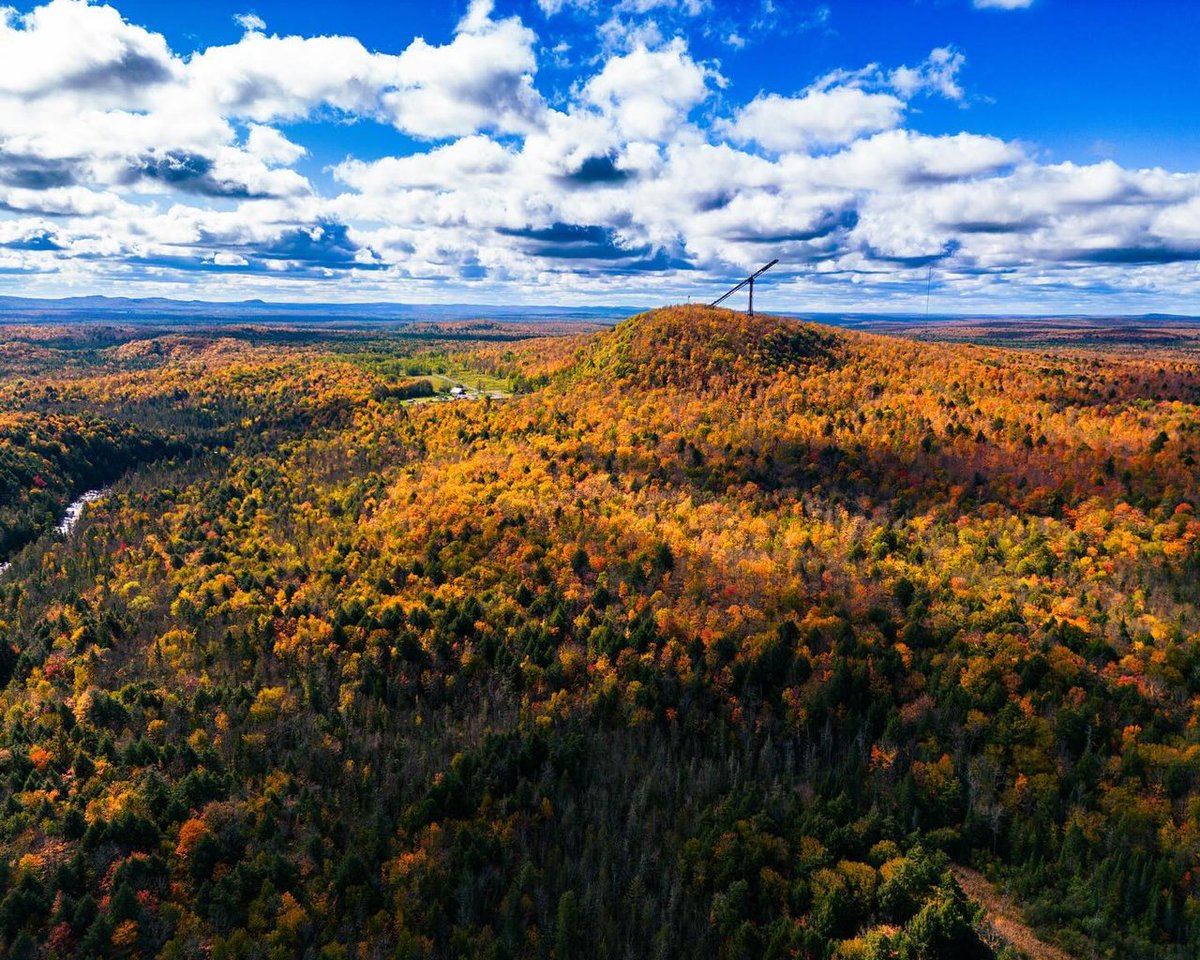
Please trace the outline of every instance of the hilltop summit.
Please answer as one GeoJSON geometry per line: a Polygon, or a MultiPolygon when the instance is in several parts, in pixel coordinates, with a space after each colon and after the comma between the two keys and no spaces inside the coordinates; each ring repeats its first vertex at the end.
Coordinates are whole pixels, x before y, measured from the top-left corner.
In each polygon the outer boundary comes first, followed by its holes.
{"type": "Polygon", "coordinates": [[[695,305],[681,305],[655,309],[630,318],[596,339],[583,354],[575,369],[578,374],[637,381],[643,385],[705,389],[720,383],[729,383],[830,360],[841,343],[841,336],[833,331],[793,320],[766,315],[749,316],[739,311],[695,305]]]}

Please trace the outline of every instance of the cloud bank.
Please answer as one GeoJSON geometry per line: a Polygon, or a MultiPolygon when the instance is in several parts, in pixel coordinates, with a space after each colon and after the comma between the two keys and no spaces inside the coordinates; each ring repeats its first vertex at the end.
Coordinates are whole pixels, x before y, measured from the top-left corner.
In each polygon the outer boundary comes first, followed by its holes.
{"type": "MultiPolygon", "coordinates": [[[[0,11],[0,272],[7,292],[144,292],[234,298],[661,302],[712,289],[772,256],[782,260],[775,296],[781,307],[830,306],[900,308],[922,301],[928,272],[965,307],[1028,303],[1068,307],[1101,293],[1140,302],[1184,302],[1200,289],[1200,173],[1042,162],[1027,145],[973,132],[933,136],[913,125],[929,97],[965,104],[963,51],[940,46],[919,63],[854,65],[794,90],[734,90],[718,63],[699,59],[681,34],[665,37],[653,14],[704,19],[707,4],[626,0],[602,12],[589,2],[541,1],[546,17],[607,17],[608,41],[565,90],[539,84],[539,70],[564,52],[547,48],[534,26],[476,0],[442,45],[417,37],[393,53],[369,50],[354,36],[278,36],[255,14],[239,14],[240,40],[191,52],[173,50],[162,35],[126,20],[116,8],[83,0],[52,0],[25,15],[0,11]],[[361,159],[350,151],[324,170],[314,164],[301,132],[310,124],[379,124],[395,130],[395,155],[361,159]]],[[[1016,0],[977,0],[977,6],[1020,7],[1016,0]]]]}

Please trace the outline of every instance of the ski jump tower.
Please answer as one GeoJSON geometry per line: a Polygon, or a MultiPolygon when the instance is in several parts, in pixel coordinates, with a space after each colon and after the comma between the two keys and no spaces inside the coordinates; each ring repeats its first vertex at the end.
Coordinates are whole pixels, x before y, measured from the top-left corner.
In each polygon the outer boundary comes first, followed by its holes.
{"type": "Polygon", "coordinates": [[[713,307],[717,306],[743,287],[748,286],[748,315],[752,317],[754,313],[754,283],[756,279],[778,263],[778,259],[774,259],[758,270],[737,284],[716,300],[709,305],[713,307]]]}

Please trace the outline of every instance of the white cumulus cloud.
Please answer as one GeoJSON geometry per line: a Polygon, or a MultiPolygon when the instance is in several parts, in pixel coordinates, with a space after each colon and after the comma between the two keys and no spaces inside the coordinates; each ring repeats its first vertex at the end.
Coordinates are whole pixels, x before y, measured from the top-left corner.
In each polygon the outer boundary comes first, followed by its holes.
{"type": "Polygon", "coordinates": [[[753,142],[773,151],[787,151],[847,144],[863,135],[893,128],[901,121],[905,103],[893,94],[868,92],[854,87],[836,87],[829,90],[813,90],[799,97],[786,97],[775,94],[761,95],[736,113],[734,120],[720,127],[734,140],[743,143],[753,142]]]}
{"type": "Polygon", "coordinates": [[[583,89],[583,98],[614,119],[619,130],[630,139],[666,139],[686,117],[689,111],[708,96],[710,80],[720,86],[724,81],[718,71],[692,59],[682,38],[677,38],[658,49],[652,50],[640,45],[627,54],[611,57],[599,74],[590,79],[583,89]]]}

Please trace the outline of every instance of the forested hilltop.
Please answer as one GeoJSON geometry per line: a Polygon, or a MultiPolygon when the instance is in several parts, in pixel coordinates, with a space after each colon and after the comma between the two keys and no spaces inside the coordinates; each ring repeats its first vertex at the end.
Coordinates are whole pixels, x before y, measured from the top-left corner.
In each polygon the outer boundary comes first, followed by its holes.
{"type": "Polygon", "coordinates": [[[980,869],[1023,906],[1029,922],[1076,957],[1183,959],[1200,951],[1200,478],[1200,364],[1165,352],[1152,358],[922,343],[693,306],[643,313],[608,331],[539,339],[523,328],[431,327],[408,334],[225,329],[188,334],[80,327],[0,329],[0,535],[13,528],[0,585],[0,955],[8,957],[635,958],[1012,958],[953,879],[953,863],[980,869]],[[66,539],[50,533],[54,511],[96,478],[113,486],[66,539]],[[454,382],[472,399],[444,400],[454,382]]]}

